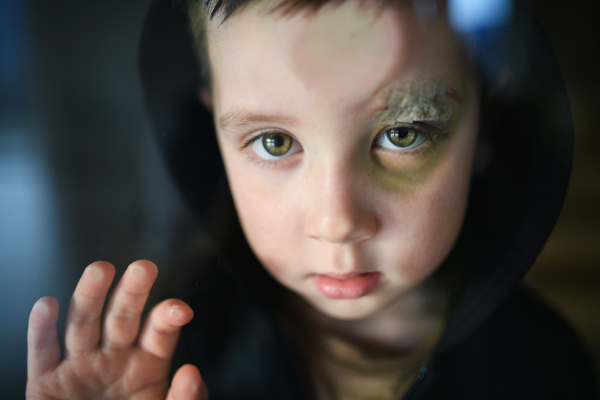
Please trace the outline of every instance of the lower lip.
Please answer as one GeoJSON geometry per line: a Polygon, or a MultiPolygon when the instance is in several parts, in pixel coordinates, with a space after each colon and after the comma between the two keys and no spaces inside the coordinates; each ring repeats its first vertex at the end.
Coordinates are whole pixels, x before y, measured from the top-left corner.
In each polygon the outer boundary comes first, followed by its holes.
{"type": "Polygon", "coordinates": [[[357,275],[347,278],[338,278],[328,275],[324,275],[320,274],[314,275],[315,284],[320,293],[329,298],[336,299],[355,299],[365,296],[374,290],[380,282],[381,276],[381,272],[372,272],[357,275]]]}

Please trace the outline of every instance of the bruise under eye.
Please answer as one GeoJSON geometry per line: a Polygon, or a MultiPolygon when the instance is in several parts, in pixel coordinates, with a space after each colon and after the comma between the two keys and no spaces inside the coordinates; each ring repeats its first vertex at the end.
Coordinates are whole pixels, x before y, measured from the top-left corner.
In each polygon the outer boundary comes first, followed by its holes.
{"type": "Polygon", "coordinates": [[[292,138],[288,135],[282,133],[276,132],[278,133],[271,133],[265,134],[262,138],[262,143],[265,150],[270,154],[274,156],[283,156],[289,151],[292,146],[292,138]]]}

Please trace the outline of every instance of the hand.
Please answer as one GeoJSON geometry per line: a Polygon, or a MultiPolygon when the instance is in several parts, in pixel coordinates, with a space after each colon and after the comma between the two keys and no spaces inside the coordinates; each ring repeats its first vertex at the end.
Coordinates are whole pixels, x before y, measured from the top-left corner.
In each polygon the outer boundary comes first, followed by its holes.
{"type": "Polygon", "coordinates": [[[175,299],[165,300],[154,307],[146,320],[138,339],[141,313],[158,272],[157,267],[149,261],[136,261],[130,265],[115,289],[106,308],[102,325],[100,320],[107,293],[115,275],[115,268],[108,262],[96,262],[86,268],[71,299],[67,318],[65,334],[65,353],[62,362],[56,326],[59,307],[58,301],[52,297],[45,297],[37,301],[30,314],[28,334],[28,366],[27,399],[134,399],[207,400],[208,393],[197,368],[191,365],[182,366],[175,375],[169,388],[168,375],[171,359],[179,336],[180,328],[192,319],[193,311],[186,303],[175,299]]]}

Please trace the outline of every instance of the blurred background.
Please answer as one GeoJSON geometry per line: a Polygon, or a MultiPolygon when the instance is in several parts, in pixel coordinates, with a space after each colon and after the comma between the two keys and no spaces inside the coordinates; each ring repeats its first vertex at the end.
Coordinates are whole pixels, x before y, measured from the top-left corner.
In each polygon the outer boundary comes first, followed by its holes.
{"type": "MultiPolygon", "coordinates": [[[[137,45],[148,0],[87,2],[73,0],[37,1],[0,0],[0,391],[3,399],[23,399],[26,379],[26,333],[29,310],[37,299],[48,294],[57,297],[61,305],[60,330],[62,334],[68,300],[85,266],[100,259],[114,263],[119,276],[131,261],[141,258],[153,260],[161,270],[168,269],[177,253],[193,247],[201,236],[165,170],[146,121],[137,68],[137,45]]],[[[573,175],[565,206],[557,227],[527,278],[542,294],[575,327],[600,366],[600,159],[595,152],[600,146],[600,136],[594,126],[600,103],[600,3],[596,0],[563,1],[553,0],[528,0],[553,43],[565,79],[572,108],[576,137],[573,175]]]]}

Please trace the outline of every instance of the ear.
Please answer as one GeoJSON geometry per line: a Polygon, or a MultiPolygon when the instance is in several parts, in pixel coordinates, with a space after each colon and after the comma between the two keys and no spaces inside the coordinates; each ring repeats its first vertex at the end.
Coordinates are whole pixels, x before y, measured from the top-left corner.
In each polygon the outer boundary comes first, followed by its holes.
{"type": "Polygon", "coordinates": [[[206,109],[212,112],[213,108],[212,100],[212,96],[209,89],[205,86],[201,86],[198,90],[198,95],[200,100],[206,109]]]}

